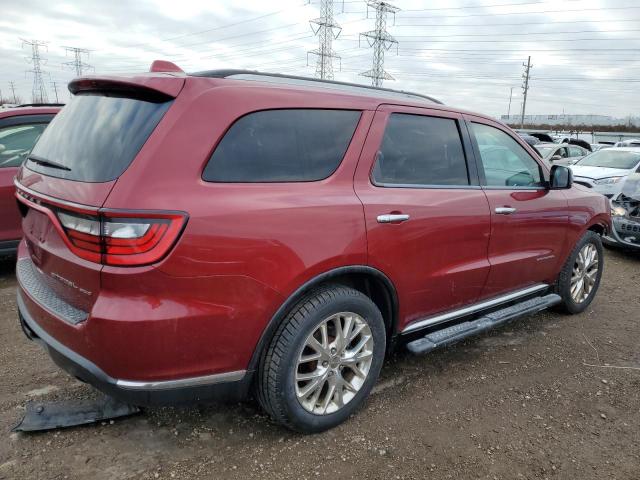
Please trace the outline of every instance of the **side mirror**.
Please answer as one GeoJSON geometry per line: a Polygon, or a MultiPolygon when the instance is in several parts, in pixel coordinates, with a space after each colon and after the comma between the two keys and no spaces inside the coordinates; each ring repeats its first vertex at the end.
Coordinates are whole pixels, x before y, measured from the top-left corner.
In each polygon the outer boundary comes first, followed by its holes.
{"type": "Polygon", "coordinates": [[[551,167],[549,187],[551,190],[555,190],[570,189],[573,183],[573,175],[572,170],[567,167],[559,165],[555,165],[551,167]]]}
{"type": "Polygon", "coordinates": [[[551,162],[559,160],[563,159],[562,158],[562,156],[558,155],[553,155],[550,159],[551,162]]]}

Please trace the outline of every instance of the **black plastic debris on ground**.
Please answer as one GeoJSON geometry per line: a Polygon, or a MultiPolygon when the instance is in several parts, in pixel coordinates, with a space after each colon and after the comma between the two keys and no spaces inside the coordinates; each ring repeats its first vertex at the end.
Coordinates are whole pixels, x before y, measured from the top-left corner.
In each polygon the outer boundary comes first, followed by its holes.
{"type": "Polygon", "coordinates": [[[34,402],[27,402],[25,416],[12,430],[12,432],[35,432],[77,426],[134,415],[141,412],[140,408],[119,401],[110,397],[105,396],[94,400],[64,400],[44,403],[34,402]]]}

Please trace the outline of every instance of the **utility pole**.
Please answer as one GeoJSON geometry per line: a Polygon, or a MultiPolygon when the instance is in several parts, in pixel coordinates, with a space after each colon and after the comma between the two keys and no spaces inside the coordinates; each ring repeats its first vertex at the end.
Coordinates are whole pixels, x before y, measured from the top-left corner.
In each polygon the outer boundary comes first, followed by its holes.
{"type": "Polygon", "coordinates": [[[523,100],[521,116],[521,128],[524,128],[524,121],[528,91],[529,87],[530,71],[533,66],[531,63],[531,56],[529,56],[527,63],[522,65],[525,67],[525,71],[523,75],[524,81],[522,88],[523,90],[523,100]]]}
{"type": "Polygon", "coordinates": [[[23,47],[26,45],[31,47],[32,55],[30,61],[33,67],[30,71],[33,75],[32,102],[35,103],[47,103],[48,100],[47,93],[43,79],[43,74],[46,73],[42,71],[41,64],[46,62],[40,57],[40,47],[46,47],[46,42],[35,40],[28,41],[23,39],[23,47]]]}
{"type": "Polygon", "coordinates": [[[510,87],[510,92],[509,103],[508,108],[507,121],[509,121],[511,104],[512,102],[512,97],[514,86],[510,87]]]}
{"type": "Polygon", "coordinates": [[[312,32],[319,38],[319,48],[308,52],[308,54],[316,55],[316,77],[322,79],[327,79],[331,80],[334,78],[333,67],[333,58],[341,59],[332,48],[332,41],[340,36],[341,28],[334,20],[334,0],[321,0],[320,5],[320,17],[310,21],[312,32]]]}
{"type": "Polygon", "coordinates": [[[82,60],[82,55],[89,55],[90,50],[82,48],[72,47],[64,47],[67,53],[72,53],[74,58],[72,61],[66,62],[63,64],[72,69],[75,70],[76,77],[80,77],[83,75],[83,71],[88,69],[92,69],[93,67],[82,60]]]}
{"type": "Polygon", "coordinates": [[[52,83],[53,88],[55,93],[56,103],[59,103],[57,87],[57,84],[54,80],[52,83]]]}
{"type": "Polygon", "coordinates": [[[393,13],[395,22],[395,13],[400,9],[390,4],[377,0],[371,0],[367,2],[367,15],[369,8],[373,8],[376,12],[375,30],[365,32],[360,34],[360,38],[365,37],[369,46],[373,48],[373,55],[372,68],[360,75],[371,78],[373,87],[381,87],[384,80],[395,80],[392,76],[384,70],[384,59],[385,51],[389,50],[393,45],[398,45],[398,41],[386,31],[387,13],[393,13]]]}
{"type": "Polygon", "coordinates": [[[15,92],[15,83],[12,81],[9,82],[12,92],[13,98],[13,103],[16,104],[17,104],[17,98],[15,92]]]}

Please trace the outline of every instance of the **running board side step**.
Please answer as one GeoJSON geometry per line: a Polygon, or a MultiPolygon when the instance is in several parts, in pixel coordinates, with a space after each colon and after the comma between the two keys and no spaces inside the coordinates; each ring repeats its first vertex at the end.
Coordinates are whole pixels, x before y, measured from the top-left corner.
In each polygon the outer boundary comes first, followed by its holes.
{"type": "Polygon", "coordinates": [[[545,296],[533,298],[511,306],[485,315],[475,320],[465,322],[433,332],[423,337],[408,343],[407,347],[409,351],[417,355],[428,353],[438,348],[453,344],[467,338],[490,330],[506,323],[516,318],[536,313],[555,305],[561,302],[561,297],[556,294],[550,294],[545,296]]]}

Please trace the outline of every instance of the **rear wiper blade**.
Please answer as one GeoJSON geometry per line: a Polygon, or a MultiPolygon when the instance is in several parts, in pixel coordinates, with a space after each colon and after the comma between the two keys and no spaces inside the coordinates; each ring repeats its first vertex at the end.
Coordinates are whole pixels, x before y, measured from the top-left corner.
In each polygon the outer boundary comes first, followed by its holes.
{"type": "Polygon", "coordinates": [[[71,171],[72,169],[60,163],[55,162],[35,155],[30,155],[27,159],[40,165],[67,171],[71,171]]]}

